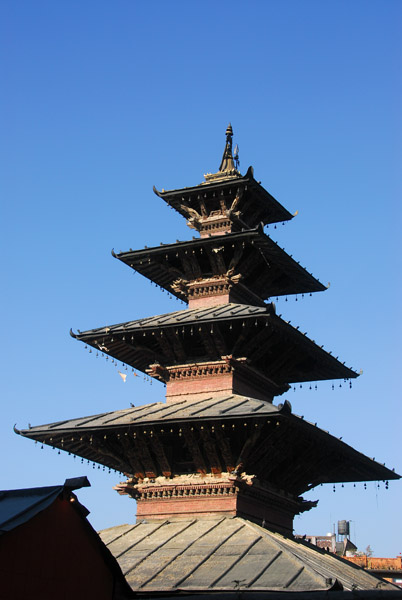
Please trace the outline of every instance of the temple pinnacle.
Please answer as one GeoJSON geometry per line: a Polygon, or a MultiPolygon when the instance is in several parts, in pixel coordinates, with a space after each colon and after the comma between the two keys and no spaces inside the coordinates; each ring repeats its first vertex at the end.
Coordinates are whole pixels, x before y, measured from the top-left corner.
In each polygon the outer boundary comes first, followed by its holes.
{"type": "Polygon", "coordinates": [[[221,163],[219,168],[219,172],[232,172],[235,168],[232,151],[232,143],[233,131],[230,122],[226,130],[226,144],[221,163]]]}

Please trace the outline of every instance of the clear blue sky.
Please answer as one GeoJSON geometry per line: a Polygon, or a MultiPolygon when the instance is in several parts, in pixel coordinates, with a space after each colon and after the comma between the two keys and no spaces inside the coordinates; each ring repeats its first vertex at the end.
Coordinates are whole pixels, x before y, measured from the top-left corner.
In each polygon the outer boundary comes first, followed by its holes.
{"type": "MultiPolygon", "coordinates": [[[[93,487],[79,493],[97,529],[134,520],[135,503],[111,490],[118,478],[16,436],[11,429],[15,422],[20,428],[163,399],[163,387],[129,378],[124,385],[113,366],[89,353],[68,335],[70,327],[81,330],[175,310],[179,305],[109,255],[112,247],[117,251],[192,238],[193,232],[152,193],[152,185],[167,189],[200,183],[204,172],[217,170],[223,149],[225,128],[230,120],[239,146],[242,172],[252,163],[256,177],[288,210],[300,212],[290,224],[267,233],[331,289],[299,302],[279,300],[278,312],[363,374],[350,388],[321,383],[316,393],[304,387],[287,395],[295,411],[369,455],[402,473],[400,396],[401,340],[401,188],[398,168],[401,161],[401,3],[397,1],[267,1],[178,2],[7,0],[1,4],[1,257],[2,280],[1,403],[1,488],[13,488],[62,483],[66,477],[88,475],[93,487]]],[[[394,482],[390,488],[356,485],[318,487],[308,497],[321,499],[317,508],[295,520],[297,533],[325,534],[338,519],[352,519],[352,538],[362,550],[370,543],[376,555],[394,556],[402,551],[400,509],[402,502],[402,483],[394,482]]]]}

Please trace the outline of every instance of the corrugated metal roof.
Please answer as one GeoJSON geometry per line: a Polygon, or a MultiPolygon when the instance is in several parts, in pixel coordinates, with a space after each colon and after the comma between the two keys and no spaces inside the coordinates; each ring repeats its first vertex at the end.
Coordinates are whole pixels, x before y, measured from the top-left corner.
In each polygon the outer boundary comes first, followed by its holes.
{"type": "Polygon", "coordinates": [[[100,334],[123,333],[128,330],[158,328],[162,326],[174,326],[193,323],[217,321],[229,319],[239,319],[254,316],[269,316],[275,312],[271,304],[263,307],[241,304],[229,303],[206,308],[187,309],[159,315],[153,316],[113,325],[98,328],[79,333],[76,337],[80,340],[83,335],[94,334],[100,334]]]}
{"type": "MultiPolygon", "coordinates": [[[[267,449],[271,444],[280,453],[282,460],[275,469],[271,464],[270,477],[276,487],[283,488],[283,480],[291,480],[296,494],[302,493],[311,487],[311,483],[357,481],[400,479],[399,475],[316,426],[291,413],[290,403],[286,402],[278,406],[257,399],[234,395],[220,395],[197,401],[186,401],[170,403],[157,403],[32,427],[28,430],[16,431],[24,436],[127,473],[135,473],[142,459],[133,438],[135,431],[141,436],[147,434],[150,446],[155,438],[172,449],[172,462],[179,459],[176,453],[181,451],[181,444],[173,441],[180,438],[182,429],[192,426],[197,434],[201,429],[209,431],[215,444],[220,447],[220,437],[215,437],[214,428],[226,428],[225,432],[230,440],[231,465],[237,464],[242,445],[246,441],[250,427],[266,428],[263,435],[267,449]],[[309,460],[309,468],[304,476],[304,460],[309,460]],[[295,457],[291,448],[296,449],[295,457]]],[[[262,464],[256,456],[249,468],[262,479],[266,470],[264,445],[260,445],[262,464]]],[[[228,463],[216,455],[214,464],[206,457],[207,470],[213,466],[226,470],[228,463]]],[[[157,463],[155,473],[162,473],[166,468],[157,463]]]]}
{"type": "Polygon", "coordinates": [[[79,477],[77,478],[69,479],[62,485],[32,488],[12,490],[4,490],[0,491],[0,532],[9,531],[33,518],[38,513],[50,506],[61,493],[64,489],[73,490],[90,485],[86,477],[79,477]]]}
{"type": "Polygon", "coordinates": [[[203,419],[224,417],[257,416],[273,414],[278,414],[280,411],[277,406],[265,401],[238,395],[223,395],[219,396],[215,395],[205,399],[196,401],[183,400],[172,403],[160,402],[96,415],[67,420],[31,428],[23,433],[35,434],[38,430],[42,432],[54,430],[60,431],[64,430],[79,429],[120,426],[153,423],[158,423],[194,419],[203,419]]]}
{"type": "Polygon", "coordinates": [[[184,217],[189,218],[183,206],[187,204],[199,210],[197,199],[201,197],[208,203],[217,192],[231,195],[232,191],[234,197],[238,188],[243,191],[237,210],[241,212],[241,218],[251,226],[256,226],[259,222],[272,223],[289,220],[294,217],[259,183],[253,178],[253,169],[250,165],[245,175],[216,182],[204,182],[196,186],[159,192],[154,186],[154,192],[184,217]],[[254,210],[257,205],[260,211],[254,210]]]}
{"type": "Polygon", "coordinates": [[[395,589],[392,585],[382,581],[345,561],[307,544],[269,531],[242,518],[212,518],[143,522],[111,528],[100,532],[101,538],[118,561],[126,579],[134,591],[148,592],[199,591],[221,592],[235,589],[247,591],[280,591],[297,592],[330,590],[338,580],[346,590],[395,589]]]}
{"type": "Polygon", "coordinates": [[[111,252],[114,256],[138,272],[187,302],[188,297],[185,289],[178,289],[173,284],[179,277],[189,281],[194,279],[194,275],[189,266],[192,256],[196,254],[196,263],[204,277],[225,275],[235,262],[232,275],[242,273],[241,284],[242,293],[247,297],[247,290],[253,292],[248,301],[252,303],[253,294],[265,299],[272,296],[324,291],[326,288],[261,230],[257,229],[206,238],[202,238],[138,250],[118,253],[111,252]],[[219,264],[212,260],[210,253],[219,250],[221,258],[219,264]],[[235,254],[242,248],[240,257],[233,262],[235,254]]]}
{"type": "Polygon", "coordinates": [[[231,303],[205,308],[189,309],[99,328],[70,334],[76,338],[136,369],[146,372],[151,362],[158,362],[163,365],[178,364],[177,359],[172,358],[172,350],[169,338],[165,340],[167,344],[161,344],[159,339],[164,333],[171,334],[179,340],[177,350],[181,352],[182,362],[197,362],[202,354],[203,359],[215,360],[221,358],[222,352],[213,341],[218,337],[223,340],[226,355],[232,354],[235,358],[247,355],[251,365],[264,373],[277,385],[281,385],[296,382],[358,377],[357,373],[319,346],[305,334],[275,314],[274,305],[259,306],[231,303]],[[209,356],[205,348],[204,329],[205,324],[210,330],[213,350],[217,356],[209,356]],[[277,358],[285,351],[293,355],[292,360],[284,363],[277,358]],[[258,334],[259,342],[254,342],[258,334]]]}

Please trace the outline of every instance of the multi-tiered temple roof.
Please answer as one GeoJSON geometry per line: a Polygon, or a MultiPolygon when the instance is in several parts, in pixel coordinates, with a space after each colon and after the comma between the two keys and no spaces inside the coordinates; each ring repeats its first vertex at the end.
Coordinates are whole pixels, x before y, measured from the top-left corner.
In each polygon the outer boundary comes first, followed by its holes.
{"type": "Polygon", "coordinates": [[[305,500],[299,495],[323,483],[397,479],[397,474],[293,413],[287,400],[275,407],[273,397],[286,393],[292,383],[354,378],[358,375],[277,314],[271,298],[292,294],[309,294],[327,289],[263,232],[264,225],[293,218],[254,178],[251,166],[244,177],[238,172],[236,155],[232,151],[232,126],[227,127],[225,150],[218,173],[207,174],[203,183],[194,187],[156,193],[200,233],[200,238],[112,255],[188,304],[184,310],[70,334],[127,369],[138,370],[165,384],[167,401],[29,428],[19,434],[124,473],[128,479],[116,486],[117,491],[137,499],[138,525],[113,528],[102,534],[136,592],[233,591],[236,580],[252,591],[301,593],[388,587],[367,575],[353,577],[353,567],[336,564],[318,550],[307,549],[292,538],[294,516],[312,508],[317,502],[305,500]]]}

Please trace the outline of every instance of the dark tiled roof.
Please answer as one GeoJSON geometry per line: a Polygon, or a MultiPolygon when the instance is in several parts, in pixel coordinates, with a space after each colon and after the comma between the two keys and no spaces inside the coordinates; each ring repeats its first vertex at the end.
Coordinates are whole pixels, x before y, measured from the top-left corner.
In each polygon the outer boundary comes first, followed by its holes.
{"type": "Polygon", "coordinates": [[[140,319],[114,325],[102,327],[82,332],[75,336],[80,340],[84,335],[95,334],[123,333],[128,330],[137,329],[141,331],[147,329],[158,328],[164,326],[176,326],[186,324],[192,324],[200,322],[216,322],[228,319],[239,319],[262,315],[266,316],[274,313],[272,305],[264,306],[265,307],[228,303],[205,308],[187,309],[140,319]]]}
{"type": "Polygon", "coordinates": [[[67,479],[64,485],[30,488],[11,490],[0,490],[0,532],[9,531],[33,518],[38,513],[42,511],[52,504],[59,495],[65,490],[71,491],[82,487],[86,487],[90,485],[86,477],[79,477],[71,479],[67,479]]]}
{"type": "Polygon", "coordinates": [[[391,585],[382,581],[345,561],[307,544],[272,532],[239,517],[231,518],[226,517],[165,521],[141,522],[134,525],[125,525],[112,528],[100,532],[101,538],[118,561],[126,579],[134,591],[145,592],[202,591],[217,592],[238,589],[244,591],[312,592],[336,589],[338,581],[345,590],[396,589],[391,585]]]}
{"type": "Polygon", "coordinates": [[[191,420],[196,419],[214,419],[222,417],[226,418],[248,416],[259,416],[275,414],[280,414],[278,407],[268,402],[237,395],[220,395],[197,401],[191,401],[185,400],[172,403],[160,402],[101,414],[63,421],[47,425],[35,427],[25,431],[33,434],[38,431],[44,432],[54,430],[59,431],[76,429],[120,427],[127,425],[140,425],[191,420]]]}
{"type": "Polygon", "coordinates": [[[233,270],[233,274],[242,273],[241,286],[264,299],[280,295],[306,293],[326,290],[324,286],[272,240],[260,230],[250,230],[237,233],[198,239],[139,250],[123,252],[116,254],[112,251],[114,256],[155,283],[170,291],[175,296],[187,301],[187,294],[183,291],[171,286],[177,278],[194,279],[192,273],[188,272],[189,258],[195,254],[197,263],[204,277],[223,275],[230,269],[235,252],[241,250],[241,257],[236,259],[236,266],[233,270]],[[221,261],[218,265],[211,265],[210,253],[215,251],[219,249],[221,261]]]}
{"type": "Polygon", "coordinates": [[[180,364],[177,360],[171,360],[178,350],[183,357],[182,364],[205,360],[219,360],[223,354],[237,357],[248,356],[251,366],[258,369],[279,386],[285,383],[357,377],[357,373],[343,364],[294,327],[276,315],[274,305],[258,306],[230,303],[206,308],[189,309],[94,329],[72,335],[78,339],[136,369],[145,372],[151,363],[159,362],[163,365],[180,364]],[[162,345],[159,339],[163,332],[170,333],[174,340],[165,335],[162,345]],[[212,340],[206,351],[205,344],[212,340]],[[211,345],[216,355],[211,355],[211,345]],[[205,325],[208,331],[202,330],[205,325]],[[222,352],[222,342],[225,348],[222,352]]]}
{"type": "MultiPolygon", "coordinates": [[[[286,402],[278,406],[259,400],[237,395],[217,395],[203,400],[168,403],[156,403],[33,427],[27,430],[16,431],[25,437],[56,447],[117,470],[132,473],[134,467],[130,460],[141,461],[140,451],[133,442],[134,432],[146,437],[150,446],[159,438],[159,443],[172,449],[172,460],[180,460],[179,455],[182,451],[181,430],[192,426],[197,433],[199,429],[211,432],[212,439],[219,445],[221,440],[212,430],[225,428],[225,434],[230,442],[232,457],[235,465],[242,446],[250,435],[249,429],[257,427],[261,430],[260,458],[256,454],[250,469],[263,479],[266,474],[265,456],[269,448],[274,449],[279,461],[275,468],[271,465],[270,478],[277,487],[284,487],[284,480],[291,479],[293,492],[298,494],[323,482],[367,481],[399,479],[399,475],[316,426],[291,413],[290,403],[286,402]],[[305,461],[310,465],[306,470],[305,461]]],[[[219,462],[214,466],[220,466],[225,472],[227,464],[219,462]]],[[[156,467],[158,472],[163,471],[163,467],[156,467]]]]}
{"type": "Polygon", "coordinates": [[[203,183],[196,186],[158,192],[154,187],[154,192],[184,217],[188,219],[188,214],[183,208],[183,203],[200,211],[198,198],[203,198],[206,204],[210,203],[213,197],[217,197],[221,194],[235,198],[237,190],[242,190],[243,196],[237,208],[245,222],[251,227],[256,226],[259,222],[272,223],[289,220],[293,218],[292,214],[286,209],[259,183],[253,178],[253,168],[249,167],[245,175],[209,183],[203,183]]]}

